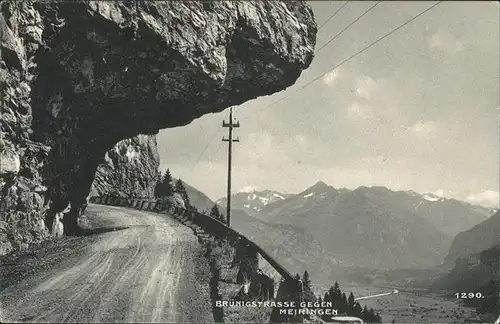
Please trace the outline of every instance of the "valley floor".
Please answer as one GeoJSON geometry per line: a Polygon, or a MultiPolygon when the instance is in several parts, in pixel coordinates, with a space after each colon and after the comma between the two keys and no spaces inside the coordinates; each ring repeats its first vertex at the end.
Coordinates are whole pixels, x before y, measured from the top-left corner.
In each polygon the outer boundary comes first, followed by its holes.
{"type": "MultiPolygon", "coordinates": [[[[366,305],[368,308],[372,308],[381,315],[384,323],[390,323],[394,320],[397,323],[480,323],[484,322],[475,313],[474,309],[461,306],[457,300],[442,297],[434,294],[430,294],[419,291],[397,287],[384,287],[356,284],[352,282],[348,283],[339,282],[341,289],[348,294],[352,291],[355,297],[368,296],[383,293],[390,292],[394,289],[400,291],[396,294],[378,298],[362,300],[359,302],[362,306],[366,305]]],[[[325,292],[326,287],[321,291],[325,292]]]]}

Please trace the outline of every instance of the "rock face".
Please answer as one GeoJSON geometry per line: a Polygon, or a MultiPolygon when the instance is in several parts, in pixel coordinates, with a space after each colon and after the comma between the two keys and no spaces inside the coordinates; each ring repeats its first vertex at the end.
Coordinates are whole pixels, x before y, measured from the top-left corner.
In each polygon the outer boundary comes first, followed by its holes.
{"type": "Polygon", "coordinates": [[[467,258],[472,254],[479,253],[497,244],[500,244],[500,211],[497,211],[495,214],[486,220],[466,231],[464,231],[456,235],[453,241],[448,254],[444,261],[444,265],[449,268],[452,268],[458,258],[467,258]]]}
{"type": "Polygon", "coordinates": [[[0,223],[2,253],[24,244],[48,235],[55,219],[62,219],[65,234],[71,235],[77,232],[77,217],[89,193],[98,165],[118,141],[142,134],[156,134],[159,129],[185,125],[204,114],[217,112],[260,96],[272,94],[292,85],[312,60],[317,29],[311,8],[303,2],[195,2],[125,1],[121,2],[93,1],[51,2],[10,0],[0,2],[0,56],[1,112],[0,175],[1,184],[0,223]]]}
{"type": "Polygon", "coordinates": [[[98,166],[91,189],[90,196],[115,195],[122,197],[154,198],[154,188],[158,177],[159,157],[157,150],[157,145],[155,135],[138,135],[130,139],[126,139],[119,142],[109,151],[105,153],[103,161],[98,166]]]}

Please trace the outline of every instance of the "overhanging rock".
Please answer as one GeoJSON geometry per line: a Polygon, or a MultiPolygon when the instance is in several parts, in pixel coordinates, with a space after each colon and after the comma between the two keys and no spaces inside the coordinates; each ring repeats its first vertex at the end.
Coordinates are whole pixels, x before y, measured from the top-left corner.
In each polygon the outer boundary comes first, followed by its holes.
{"type": "MultiPolygon", "coordinates": [[[[13,1],[0,2],[0,79],[2,83],[2,156],[9,156],[9,168],[0,171],[2,203],[0,207],[1,228],[8,232],[20,226],[28,230],[19,234],[26,238],[34,230],[40,238],[48,233],[38,222],[44,215],[45,227],[50,228],[54,217],[70,206],[70,211],[64,215],[65,234],[74,234],[77,228],[76,217],[89,192],[97,166],[102,160],[105,153],[121,140],[141,134],[156,134],[159,129],[185,125],[205,114],[217,112],[260,96],[272,94],[291,86],[312,61],[317,29],[311,8],[303,1],[218,1],[214,2],[140,1],[73,1],[69,2],[13,1]],[[33,191],[40,184],[48,189],[42,193],[33,191]]],[[[5,237],[0,237],[0,241],[10,241],[5,237]]]]}

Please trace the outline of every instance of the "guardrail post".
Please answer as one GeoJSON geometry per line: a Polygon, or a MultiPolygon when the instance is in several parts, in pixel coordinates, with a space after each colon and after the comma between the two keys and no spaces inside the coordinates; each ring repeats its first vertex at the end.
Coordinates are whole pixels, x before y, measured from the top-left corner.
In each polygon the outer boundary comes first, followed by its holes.
{"type": "Polygon", "coordinates": [[[237,255],[235,257],[239,258],[239,270],[237,276],[237,283],[241,284],[245,282],[251,282],[257,273],[258,267],[259,269],[258,255],[257,251],[247,242],[241,242],[240,247],[240,252],[236,251],[237,255]]]}
{"type": "Polygon", "coordinates": [[[281,281],[276,298],[276,301],[294,301],[296,308],[281,308],[277,307],[273,308],[270,318],[270,322],[286,322],[303,323],[303,315],[297,314],[296,316],[295,312],[300,309],[301,296],[301,292],[298,291],[302,289],[301,282],[291,278],[288,278],[281,281]]]}

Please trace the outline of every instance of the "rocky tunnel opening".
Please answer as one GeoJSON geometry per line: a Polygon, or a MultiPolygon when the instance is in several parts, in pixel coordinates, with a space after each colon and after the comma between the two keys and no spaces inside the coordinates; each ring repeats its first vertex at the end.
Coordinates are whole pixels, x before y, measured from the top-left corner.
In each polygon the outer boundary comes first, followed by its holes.
{"type": "MultiPolygon", "coordinates": [[[[202,2],[177,3],[169,2],[21,2],[1,1],[0,26],[2,105],[1,171],[0,240],[6,244],[2,254],[24,244],[14,237],[42,237],[51,231],[55,219],[63,219],[65,235],[78,234],[76,219],[91,189],[98,167],[110,161],[130,161],[118,152],[112,153],[113,146],[124,139],[127,146],[144,148],[152,162],[133,179],[136,184],[157,171],[158,161],[154,136],[161,129],[185,125],[207,113],[217,112],[260,96],[272,94],[291,86],[312,61],[317,30],[311,8],[304,2],[215,2],[208,7],[202,2]]],[[[102,184],[113,179],[100,176],[102,184]]]]}

